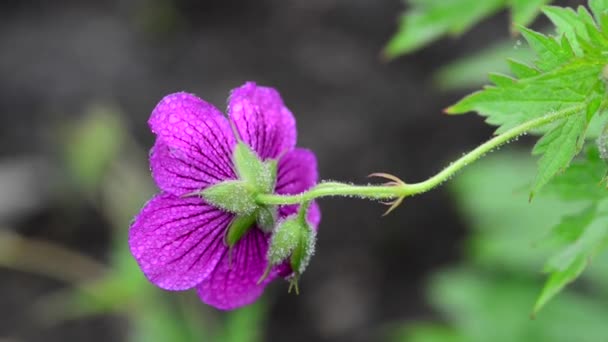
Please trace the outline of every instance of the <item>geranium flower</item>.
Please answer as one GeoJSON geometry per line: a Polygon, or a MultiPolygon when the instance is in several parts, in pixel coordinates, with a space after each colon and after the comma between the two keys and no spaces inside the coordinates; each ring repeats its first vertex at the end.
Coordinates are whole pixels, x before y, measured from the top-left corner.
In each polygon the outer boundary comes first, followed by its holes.
{"type": "MultiPolygon", "coordinates": [[[[211,189],[217,189],[223,184],[237,183],[244,177],[235,160],[235,152],[242,143],[262,165],[274,165],[275,171],[267,173],[273,178],[266,188],[247,183],[247,188],[279,194],[295,194],[303,192],[315,185],[318,177],[315,155],[309,150],[296,148],[296,128],[294,116],[285,106],[278,92],[272,88],[258,86],[251,81],[231,92],[228,105],[228,119],[212,105],[193,95],[184,92],[169,95],[162,99],[153,111],[148,123],[157,138],[149,156],[152,175],[161,192],[152,198],[136,217],[129,230],[129,244],[132,253],[146,277],[158,287],[168,290],[186,290],[195,288],[202,301],[220,309],[233,309],[250,303],[259,297],[267,284],[278,277],[288,277],[292,272],[288,263],[274,266],[266,278],[262,277],[268,265],[267,256],[272,230],[259,223],[271,220],[280,221],[298,212],[298,205],[282,206],[278,208],[256,207],[247,212],[240,212],[238,199],[230,190],[223,201],[211,201],[203,194],[211,189]],[[234,234],[230,230],[240,222],[246,222],[242,233],[234,234]],[[227,202],[234,201],[236,206],[233,211],[227,202]],[[270,213],[262,221],[261,212],[270,213]]],[[[308,222],[315,230],[320,220],[320,210],[313,203],[307,215],[308,222]]]]}

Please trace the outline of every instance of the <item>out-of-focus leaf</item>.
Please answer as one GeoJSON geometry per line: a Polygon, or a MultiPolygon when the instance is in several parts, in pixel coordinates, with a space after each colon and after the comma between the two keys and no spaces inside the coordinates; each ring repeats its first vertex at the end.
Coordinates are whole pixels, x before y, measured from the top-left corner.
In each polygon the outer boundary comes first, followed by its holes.
{"type": "Polygon", "coordinates": [[[561,239],[570,242],[558,253],[548,260],[545,266],[545,271],[551,273],[534,307],[534,313],[538,312],[551,299],[562,290],[568,284],[572,282],[582,274],[591,259],[604,249],[608,233],[608,216],[604,213],[598,213],[594,205],[576,215],[567,217],[552,231],[554,240],[561,239]]]}
{"type": "Polygon", "coordinates": [[[400,328],[392,333],[390,341],[397,342],[467,342],[467,340],[456,330],[441,324],[431,323],[421,321],[423,322],[415,322],[400,328]]]}
{"type": "Polygon", "coordinates": [[[576,159],[566,171],[555,178],[546,188],[546,192],[557,195],[561,199],[565,200],[586,201],[597,201],[608,197],[608,188],[603,180],[608,171],[608,167],[604,161],[600,158],[597,148],[589,148],[586,152],[584,157],[576,159]]]}
{"type": "Polygon", "coordinates": [[[263,300],[259,300],[252,305],[230,312],[224,325],[221,333],[217,341],[230,342],[259,342],[263,341],[262,330],[267,310],[265,302],[263,300]]]}
{"type": "Polygon", "coordinates": [[[555,342],[586,341],[601,341],[608,332],[603,318],[608,312],[600,302],[578,295],[567,293],[563,294],[537,318],[532,321],[526,313],[534,301],[537,290],[536,283],[526,278],[519,278],[511,276],[502,277],[464,268],[440,273],[432,280],[430,295],[432,301],[439,310],[445,314],[452,326],[466,341],[521,342],[550,341],[555,342]]]}
{"type": "Polygon", "coordinates": [[[584,256],[578,255],[563,269],[552,272],[543,289],[534,306],[533,314],[535,314],[566,286],[580,276],[587,264],[587,261],[584,256]]]}
{"type": "Polygon", "coordinates": [[[387,44],[384,53],[391,58],[414,51],[446,34],[458,35],[467,30],[481,20],[497,11],[501,8],[503,0],[487,0],[483,1],[473,0],[452,0],[450,1],[410,1],[412,7],[401,17],[399,30],[387,44]]]}
{"type": "Polygon", "coordinates": [[[97,106],[93,106],[80,121],[71,126],[68,138],[65,144],[65,155],[68,168],[75,180],[77,185],[84,187],[88,192],[98,185],[112,160],[119,154],[122,143],[125,137],[125,127],[113,109],[97,106]]]}
{"type": "Polygon", "coordinates": [[[534,163],[526,153],[506,150],[487,157],[475,165],[472,165],[452,182],[451,187],[455,200],[468,224],[474,231],[469,243],[469,255],[478,264],[497,270],[536,273],[541,268],[549,254],[553,251],[552,247],[544,244],[536,244],[551,228],[559,223],[563,215],[575,213],[584,207],[584,203],[565,203],[553,197],[542,196],[530,203],[526,192],[534,173],[534,163]]]}
{"type": "Polygon", "coordinates": [[[542,6],[546,4],[551,2],[553,0],[510,0],[511,10],[511,16],[513,24],[516,25],[526,26],[530,24],[538,15],[542,6]]]}
{"type": "Polygon", "coordinates": [[[440,68],[434,75],[435,83],[442,89],[448,90],[475,87],[487,83],[489,71],[507,74],[510,72],[507,56],[520,61],[528,62],[532,60],[533,54],[531,50],[525,46],[519,46],[519,41],[516,42],[506,41],[491,46],[475,53],[470,54],[447,65],[440,68]]]}
{"type": "Polygon", "coordinates": [[[409,0],[410,8],[402,15],[398,31],[389,42],[385,48],[384,53],[387,57],[392,58],[404,54],[410,53],[446,35],[460,35],[485,18],[504,8],[510,8],[514,25],[527,25],[533,21],[540,11],[541,6],[553,0],[487,0],[483,1],[467,0],[447,0],[441,1],[409,0]]]}

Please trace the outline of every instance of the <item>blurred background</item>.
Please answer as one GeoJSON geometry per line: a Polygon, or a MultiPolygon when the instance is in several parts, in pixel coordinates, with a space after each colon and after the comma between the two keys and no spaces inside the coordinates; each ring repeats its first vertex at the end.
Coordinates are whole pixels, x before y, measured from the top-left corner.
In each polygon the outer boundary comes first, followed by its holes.
{"type": "MultiPolygon", "coordinates": [[[[129,221],[156,190],[150,176],[146,153],[154,141],[146,122],[152,109],[164,95],[181,90],[192,92],[223,109],[229,90],[249,80],[277,88],[298,120],[299,144],[317,152],[322,179],[366,183],[369,172],[391,172],[410,182],[421,181],[492,134],[493,129],[476,116],[448,117],[441,110],[484,82],[488,71],[504,70],[504,57],[531,58],[519,38],[510,36],[508,15],[503,12],[479,24],[461,38],[444,38],[415,53],[389,62],[382,60],[381,50],[396,30],[398,16],[406,7],[400,0],[235,0],[213,1],[179,0],[65,0],[61,1],[3,0],[0,4],[0,290],[0,342],[37,341],[509,341],[602,341],[608,333],[602,322],[608,311],[601,303],[607,298],[608,272],[598,260],[581,284],[563,294],[533,320],[528,316],[543,283],[542,264],[548,253],[541,239],[561,213],[580,208],[547,197],[528,205],[525,187],[533,176],[534,160],[515,149],[501,150],[458,176],[448,186],[409,200],[387,217],[380,218],[385,208],[379,204],[349,199],[321,200],[323,214],[316,256],[300,283],[301,295],[288,295],[286,282],[274,282],[255,305],[226,314],[203,305],[193,292],[167,293],[146,282],[127,249],[129,221]]],[[[547,26],[541,18],[534,27],[547,26]]]]}

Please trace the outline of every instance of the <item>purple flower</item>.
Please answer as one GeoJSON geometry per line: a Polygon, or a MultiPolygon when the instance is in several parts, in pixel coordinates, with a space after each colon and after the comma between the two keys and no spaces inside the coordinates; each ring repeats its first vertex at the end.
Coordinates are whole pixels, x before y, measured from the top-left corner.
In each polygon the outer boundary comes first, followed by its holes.
{"type": "MultiPolygon", "coordinates": [[[[273,192],[277,194],[298,194],[316,185],[318,175],[315,155],[309,150],[296,148],[296,128],[294,116],[285,106],[278,92],[272,88],[258,86],[251,81],[231,92],[228,107],[228,119],[215,107],[193,95],[185,93],[171,94],[162,99],[151,114],[149,125],[157,139],[149,155],[152,175],[161,192],[149,201],[132,223],[129,234],[130,249],[146,277],[154,284],[166,290],[187,290],[195,287],[202,301],[217,308],[227,310],[249,304],[261,295],[265,286],[275,278],[288,276],[293,272],[286,263],[274,267],[267,278],[258,283],[268,265],[267,256],[270,235],[253,223],[230,249],[226,242],[227,231],[237,216],[210,203],[200,196],[191,196],[219,183],[239,179],[233,156],[238,140],[231,127],[231,122],[243,143],[249,146],[263,163],[275,159],[278,163],[273,192]]],[[[320,220],[320,210],[313,204],[306,218],[315,230],[320,220]]],[[[297,213],[298,205],[277,207],[278,220],[297,213]]]]}

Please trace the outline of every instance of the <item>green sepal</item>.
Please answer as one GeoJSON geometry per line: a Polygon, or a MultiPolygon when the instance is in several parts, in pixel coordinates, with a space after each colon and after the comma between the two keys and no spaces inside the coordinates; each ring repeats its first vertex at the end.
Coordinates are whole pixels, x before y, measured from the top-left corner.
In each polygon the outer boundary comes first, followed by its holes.
{"type": "Polygon", "coordinates": [[[290,264],[292,269],[297,275],[301,275],[306,269],[309,264],[311,259],[314,252],[316,240],[316,232],[307,226],[306,229],[300,230],[299,242],[296,247],[292,252],[290,260],[290,264]]]}
{"type": "Polygon", "coordinates": [[[299,238],[302,227],[299,221],[294,217],[290,217],[279,224],[272,237],[268,251],[267,257],[269,264],[274,265],[280,264],[289,257],[296,248],[299,242],[299,238]]]}
{"type": "Polygon", "coordinates": [[[276,207],[272,206],[260,206],[256,213],[256,222],[258,226],[263,232],[268,233],[272,232],[274,229],[278,214],[276,207]]]}
{"type": "Polygon", "coordinates": [[[299,215],[291,217],[280,223],[272,237],[268,253],[268,262],[272,265],[276,265],[280,264],[289,258],[290,264],[294,272],[298,274],[302,274],[308,265],[313,254],[316,240],[316,233],[299,215]]]}
{"type": "Polygon", "coordinates": [[[200,194],[208,203],[232,213],[242,216],[254,213],[257,207],[252,189],[246,182],[238,180],[230,180],[228,181],[220,182],[203,190],[200,194]]]}
{"type": "Polygon", "coordinates": [[[233,160],[239,179],[246,183],[257,192],[267,193],[273,191],[276,175],[276,166],[274,173],[272,172],[270,163],[264,163],[251,148],[242,142],[238,142],[233,153],[233,160]]]}
{"type": "Polygon", "coordinates": [[[256,214],[252,214],[250,215],[240,216],[236,216],[231,223],[226,233],[225,238],[225,243],[228,247],[232,248],[244,235],[248,230],[252,227],[256,220],[256,214]]]}

